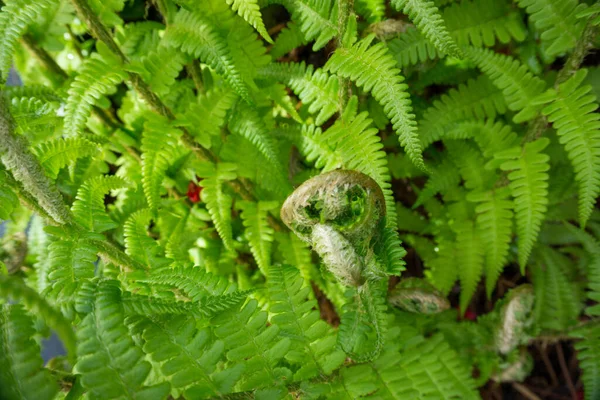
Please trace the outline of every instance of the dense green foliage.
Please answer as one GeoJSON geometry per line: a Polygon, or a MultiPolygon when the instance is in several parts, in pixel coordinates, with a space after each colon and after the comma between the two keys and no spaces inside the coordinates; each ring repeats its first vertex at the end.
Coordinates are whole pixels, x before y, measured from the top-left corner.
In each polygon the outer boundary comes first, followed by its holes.
{"type": "Polygon", "coordinates": [[[596,95],[600,92],[600,70],[585,56],[597,46],[600,5],[585,0],[0,0],[0,219],[3,231],[0,250],[0,399],[165,399],[169,398],[344,399],[477,399],[486,383],[521,382],[531,373],[530,341],[568,338],[575,343],[586,400],[600,399],[600,141],[600,120],[596,95]],[[40,355],[41,339],[55,331],[68,353],[45,364],[40,355]],[[518,286],[508,291],[501,277],[509,272],[518,286]],[[10,85],[13,65],[24,85],[10,85]],[[475,322],[462,318],[466,311],[480,313],[475,322]],[[406,266],[407,248],[416,262],[406,266]]]}

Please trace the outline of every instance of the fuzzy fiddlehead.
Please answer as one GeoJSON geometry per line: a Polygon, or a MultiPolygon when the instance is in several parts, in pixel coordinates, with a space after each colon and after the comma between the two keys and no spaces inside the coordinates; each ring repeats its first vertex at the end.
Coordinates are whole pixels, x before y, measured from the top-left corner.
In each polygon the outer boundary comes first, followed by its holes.
{"type": "Polygon", "coordinates": [[[500,312],[500,325],[497,331],[495,340],[496,344],[496,348],[499,353],[506,355],[518,346],[527,343],[529,338],[527,330],[532,326],[533,322],[534,291],[532,285],[522,285],[510,291],[506,298],[500,312]]]}
{"type": "Polygon", "coordinates": [[[372,178],[359,172],[344,170],[337,170],[311,178],[295,190],[286,200],[282,208],[281,215],[283,222],[318,253],[327,268],[347,290],[348,301],[342,311],[338,342],[342,349],[356,361],[365,361],[375,359],[383,347],[383,338],[386,322],[386,312],[385,298],[387,290],[387,282],[382,279],[386,274],[385,259],[381,253],[386,212],[385,202],[382,190],[372,178]]]}
{"type": "Polygon", "coordinates": [[[345,286],[361,286],[368,279],[380,276],[381,267],[379,259],[375,251],[376,244],[381,238],[381,232],[385,224],[386,207],[382,190],[374,180],[366,175],[355,171],[337,170],[311,178],[295,190],[286,200],[282,208],[281,215],[283,222],[320,255],[329,271],[345,286]]]}
{"type": "Polygon", "coordinates": [[[448,309],[450,306],[448,299],[441,294],[435,287],[423,279],[415,278],[408,278],[401,281],[392,291],[388,299],[391,304],[407,311],[415,313],[432,314],[438,313],[448,309]]]}

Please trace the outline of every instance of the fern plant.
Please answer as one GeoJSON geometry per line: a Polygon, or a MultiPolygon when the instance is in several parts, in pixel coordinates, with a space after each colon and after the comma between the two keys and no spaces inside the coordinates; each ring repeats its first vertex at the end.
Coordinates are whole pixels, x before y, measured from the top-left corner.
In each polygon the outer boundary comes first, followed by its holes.
{"type": "Polygon", "coordinates": [[[600,93],[595,55],[600,6],[589,0],[265,0],[0,0],[0,399],[439,399],[543,398],[549,390],[591,400],[600,397],[600,216],[597,205],[600,188],[600,130],[596,93],[600,93]],[[578,367],[558,377],[552,366],[566,366],[564,355],[576,356],[578,367]],[[47,340],[54,331],[65,351],[48,356],[47,340]]]}

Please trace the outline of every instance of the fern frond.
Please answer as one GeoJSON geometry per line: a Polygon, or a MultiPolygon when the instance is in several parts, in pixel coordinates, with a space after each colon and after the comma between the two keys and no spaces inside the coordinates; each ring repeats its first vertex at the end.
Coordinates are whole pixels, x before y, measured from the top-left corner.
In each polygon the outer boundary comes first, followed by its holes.
{"type": "Polygon", "coordinates": [[[118,43],[121,50],[128,58],[136,59],[140,56],[148,53],[149,49],[154,49],[158,47],[159,37],[159,31],[164,30],[164,25],[155,21],[142,21],[138,22],[132,22],[125,25],[122,30],[116,32],[115,38],[118,43]]]}
{"type": "Polygon", "coordinates": [[[152,219],[152,212],[148,209],[142,209],[135,212],[129,217],[125,223],[124,228],[125,243],[126,253],[146,267],[151,268],[159,268],[172,262],[168,259],[164,258],[164,251],[158,243],[147,234],[147,227],[152,219]]]}
{"type": "Polygon", "coordinates": [[[574,326],[577,322],[578,316],[581,310],[581,305],[574,283],[569,280],[565,273],[570,260],[555,250],[548,247],[543,247],[536,252],[537,262],[533,271],[533,280],[535,295],[535,304],[534,313],[536,322],[540,327],[559,331],[574,326]]]}
{"type": "Polygon", "coordinates": [[[173,48],[163,46],[159,46],[156,50],[152,51],[125,67],[128,71],[132,71],[139,74],[155,93],[162,95],[168,93],[169,89],[175,82],[187,60],[185,56],[180,52],[173,48]]]}
{"type": "Polygon", "coordinates": [[[349,289],[346,294],[348,301],[343,307],[341,315],[341,321],[338,333],[338,344],[354,361],[359,362],[369,361],[377,358],[383,349],[385,344],[384,337],[387,327],[387,283],[384,279],[377,281],[369,281],[357,288],[349,289]]]}
{"type": "Polygon", "coordinates": [[[509,56],[496,53],[492,50],[470,48],[465,50],[465,54],[475,62],[478,66],[494,83],[498,88],[502,89],[509,109],[515,111],[520,111],[513,119],[516,123],[523,122],[535,116],[535,109],[530,106],[536,97],[541,94],[545,87],[544,81],[530,73],[525,65],[520,64],[518,60],[514,59],[509,56]]]}
{"type": "Polygon", "coordinates": [[[0,35],[3,39],[0,45],[0,82],[4,82],[8,77],[8,73],[11,66],[13,54],[15,52],[18,40],[23,36],[29,26],[49,7],[53,6],[59,0],[14,0],[7,2],[2,8],[0,14],[0,35]]]}
{"type": "Polygon", "coordinates": [[[182,51],[202,60],[216,70],[219,74],[223,75],[232,88],[243,98],[249,102],[250,98],[248,89],[242,78],[241,73],[233,61],[230,50],[227,45],[226,39],[221,36],[211,22],[198,13],[181,9],[176,15],[174,21],[167,29],[163,40],[166,45],[178,48],[182,51]]]}
{"type": "Polygon", "coordinates": [[[461,266],[458,272],[461,284],[460,301],[461,314],[465,312],[474,294],[482,274],[484,261],[484,251],[482,239],[472,220],[458,220],[452,228],[456,234],[456,254],[461,266]]]}
{"type": "Polygon", "coordinates": [[[194,399],[202,399],[219,397],[231,391],[233,384],[238,380],[243,368],[243,364],[238,364],[221,371],[217,370],[217,364],[223,360],[224,343],[218,340],[214,341],[207,329],[200,330],[196,327],[197,323],[193,318],[184,316],[168,316],[163,318],[151,318],[143,317],[129,318],[126,323],[133,327],[134,332],[140,331],[144,342],[143,349],[153,362],[159,364],[161,372],[171,384],[172,389],[183,392],[185,398],[194,399]]]}
{"type": "Polygon", "coordinates": [[[229,361],[235,363],[243,362],[245,366],[245,372],[240,381],[235,387],[236,391],[244,391],[259,388],[276,386],[292,378],[291,371],[283,365],[279,365],[289,351],[291,344],[291,338],[279,336],[280,328],[274,324],[267,326],[267,313],[259,308],[256,300],[250,300],[239,310],[233,310],[219,315],[212,320],[215,335],[225,343],[226,356],[229,361]]]}
{"type": "Polygon", "coordinates": [[[120,64],[118,59],[108,54],[101,56],[97,53],[93,53],[91,57],[85,61],[71,85],[68,91],[68,97],[65,108],[64,128],[67,136],[76,136],[81,134],[94,105],[101,97],[114,91],[116,86],[126,79],[127,75],[120,64]]]}
{"type": "Polygon", "coordinates": [[[449,158],[445,158],[440,164],[433,167],[431,174],[424,187],[420,192],[416,201],[413,205],[413,209],[420,206],[432,198],[438,193],[444,193],[448,192],[459,184],[461,178],[458,170],[449,158]]]}
{"type": "Polygon", "coordinates": [[[247,22],[254,27],[267,42],[272,43],[274,42],[268,33],[263,21],[258,2],[258,0],[226,0],[227,4],[231,6],[232,10],[236,12],[240,16],[247,22]]]}
{"type": "Polygon", "coordinates": [[[577,357],[579,361],[579,365],[582,371],[582,379],[584,386],[585,400],[592,400],[600,397],[600,326],[597,322],[589,327],[582,327],[571,333],[573,337],[582,339],[573,345],[577,351],[577,357]]]}
{"type": "Polygon", "coordinates": [[[35,332],[33,318],[27,314],[20,304],[5,304],[0,306],[0,362],[2,366],[0,370],[0,397],[7,400],[49,400],[54,399],[59,390],[57,383],[48,370],[44,368],[44,364],[40,354],[40,347],[34,338],[35,332]]]}
{"type": "Polygon", "coordinates": [[[277,59],[287,54],[294,49],[303,45],[308,42],[297,24],[291,21],[280,32],[274,42],[273,46],[271,47],[270,54],[273,59],[277,59]]]}
{"type": "Polygon", "coordinates": [[[198,176],[204,178],[202,182],[203,188],[201,195],[202,199],[205,203],[215,227],[228,251],[234,251],[231,223],[231,215],[232,197],[223,190],[223,182],[236,178],[236,168],[235,164],[221,163],[215,165],[207,163],[203,163],[202,168],[197,171],[198,176]]]}
{"type": "Polygon", "coordinates": [[[333,38],[338,34],[338,28],[337,24],[338,16],[338,11],[336,3],[331,0],[285,0],[281,2],[292,12],[292,18],[299,26],[306,40],[309,41],[315,40],[312,50],[317,51],[322,48],[333,38]]]}
{"type": "Polygon", "coordinates": [[[438,58],[442,58],[443,54],[432,44],[414,27],[409,27],[400,37],[390,40],[387,45],[390,52],[396,60],[397,64],[400,68],[406,67],[438,58]]]}
{"type": "Polygon", "coordinates": [[[409,96],[406,91],[407,85],[403,83],[404,79],[396,67],[396,63],[384,44],[380,43],[370,46],[375,36],[371,35],[350,47],[338,48],[328,61],[325,68],[343,77],[350,79],[366,91],[370,91],[375,99],[382,105],[386,114],[390,119],[394,129],[399,136],[401,144],[414,164],[420,168],[425,170],[420,142],[416,132],[416,124],[409,96]]]}
{"type": "Polygon", "coordinates": [[[187,127],[195,138],[203,147],[207,149],[211,148],[211,136],[217,136],[221,133],[221,128],[225,125],[227,113],[233,106],[237,97],[233,91],[223,88],[215,88],[204,95],[198,97],[198,101],[194,103],[190,104],[183,115],[178,116],[178,125],[187,127]]]}
{"type": "Polygon", "coordinates": [[[499,277],[508,258],[509,246],[512,236],[513,203],[508,198],[511,192],[505,188],[493,191],[474,193],[468,195],[467,199],[478,203],[475,210],[477,214],[477,231],[484,245],[485,261],[486,292],[489,299],[499,277]]]}
{"type": "Polygon", "coordinates": [[[98,258],[97,254],[98,250],[93,244],[83,238],[74,238],[70,240],[59,238],[49,244],[48,265],[48,272],[47,283],[49,288],[46,294],[51,301],[61,308],[66,315],[72,314],[71,310],[75,302],[79,290],[83,282],[85,282],[93,278],[95,274],[95,263],[98,258]]]}
{"type": "Polygon", "coordinates": [[[9,219],[11,214],[17,205],[18,203],[18,197],[13,191],[6,183],[7,176],[4,171],[0,170],[0,221],[9,219]]]}
{"type": "Polygon", "coordinates": [[[379,250],[376,250],[380,256],[382,262],[386,269],[386,274],[398,276],[405,270],[405,263],[403,259],[407,254],[406,250],[402,247],[402,242],[395,227],[388,224],[384,230],[379,250]]]}
{"type": "Polygon", "coordinates": [[[168,168],[172,162],[170,159],[170,152],[176,144],[180,132],[172,127],[167,119],[154,114],[150,114],[145,124],[141,143],[142,159],[142,186],[148,205],[153,212],[156,213],[159,205],[163,182],[168,168]]]}
{"type": "Polygon", "coordinates": [[[88,0],[91,8],[105,25],[112,27],[113,26],[122,25],[123,21],[118,13],[122,11],[125,5],[125,0],[88,0]]]}
{"type": "Polygon", "coordinates": [[[68,353],[71,360],[75,359],[75,336],[70,323],[64,317],[60,312],[51,307],[43,297],[17,277],[11,276],[0,275],[0,297],[1,297],[13,302],[18,302],[28,309],[32,313],[42,318],[47,325],[56,331],[68,353]]]}
{"type": "Polygon", "coordinates": [[[355,8],[357,13],[362,16],[371,24],[373,24],[381,21],[385,15],[386,11],[386,7],[385,0],[357,0],[355,3],[355,8]]]}
{"type": "Polygon", "coordinates": [[[73,371],[81,376],[81,384],[87,390],[87,394],[91,399],[112,398],[130,398],[141,399],[146,398],[165,399],[169,393],[169,383],[163,383],[146,387],[145,382],[151,370],[151,364],[144,359],[144,354],[140,348],[133,340],[124,322],[124,311],[121,302],[121,293],[118,281],[100,281],[93,299],[93,306],[91,312],[85,316],[78,327],[77,333],[78,343],[77,349],[78,359],[73,371]]]}
{"type": "Polygon", "coordinates": [[[407,14],[427,39],[441,52],[451,56],[461,58],[462,54],[458,47],[451,37],[437,8],[431,0],[392,0],[392,5],[397,9],[402,11],[407,14]]]}
{"type": "Polygon", "coordinates": [[[339,105],[338,93],[339,87],[339,80],[334,76],[328,74],[321,69],[316,69],[311,65],[306,66],[304,62],[299,63],[273,63],[262,69],[259,73],[260,78],[269,79],[284,83],[291,88],[304,104],[309,104],[308,112],[312,114],[316,114],[315,123],[318,127],[328,120],[334,113],[338,111],[339,105]]]}
{"type": "Polygon", "coordinates": [[[311,291],[310,285],[306,285],[296,268],[287,265],[281,266],[275,265],[269,270],[268,281],[270,304],[271,322],[278,325],[281,329],[281,334],[289,336],[292,341],[291,349],[294,350],[285,358],[295,365],[301,366],[294,372],[294,380],[298,381],[308,379],[318,375],[329,375],[334,370],[338,368],[345,358],[345,354],[336,348],[336,340],[333,330],[320,318],[316,301],[308,298],[311,291]]]}
{"type": "Polygon", "coordinates": [[[267,222],[267,218],[268,212],[277,208],[278,203],[272,201],[268,202],[260,201],[255,203],[253,202],[244,201],[237,203],[242,211],[241,216],[243,224],[246,229],[245,233],[250,245],[251,250],[259,268],[267,276],[271,263],[271,250],[273,239],[273,230],[267,222]]]}
{"type": "Polygon", "coordinates": [[[469,0],[455,3],[444,9],[443,17],[452,36],[459,46],[473,45],[475,47],[493,47],[497,39],[502,43],[509,43],[512,37],[519,42],[523,41],[527,35],[527,31],[522,21],[521,14],[513,8],[511,2],[503,0],[469,0]]]}
{"type": "Polygon", "coordinates": [[[545,42],[545,53],[549,56],[555,56],[565,52],[574,47],[577,41],[581,36],[585,23],[577,18],[577,14],[580,10],[577,0],[517,0],[519,7],[524,8],[530,16],[530,19],[541,33],[540,37],[543,43],[545,42]]]}
{"type": "Polygon", "coordinates": [[[503,160],[511,160],[503,163],[500,168],[505,171],[511,171],[508,176],[511,183],[509,185],[514,201],[518,239],[519,263],[523,272],[535,243],[547,210],[548,198],[548,184],[549,156],[541,152],[549,145],[549,140],[544,137],[533,142],[527,143],[523,149],[518,147],[496,154],[496,158],[503,160]]]}
{"type": "Polygon", "coordinates": [[[127,183],[122,178],[115,176],[99,176],[89,180],[82,185],[78,191],[76,199],[71,208],[76,222],[90,231],[100,233],[117,227],[119,225],[111,219],[107,214],[104,201],[104,197],[109,191],[126,187],[127,183]]]}
{"type": "Polygon", "coordinates": [[[59,171],[73,161],[79,158],[89,157],[95,155],[98,150],[97,145],[83,138],[59,138],[42,143],[33,149],[34,154],[50,178],[56,179],[59,171]]]}
{"type": "Polygon", "coordinates": [[[551,90],[545,98],[552,102],[542,110],[543,114],[548,116],[548,120],[553,123],[559,137],[559,141],[565,148],[575,172],[575,177],[579,187],[579,224],[584,227],[590,217],[600,190],[600,117],[596,111],[598,107],[595,96],[591,93],[591,86],[580,86],[587,75],[587,70],[580,70],[567,81],[561,84],[557,91],[551,90]]]}
{"type": "Polygon", "coordinates": [[[495,171],[480,167],[485,164],[485,159],[476,145],[469,141],[459,140],[448,140],[444,142],[450,159],[458,169],[462,178],[464,188],[471,190],[486,190],[491,188],[496,181],[497,177],[495,171]]]}

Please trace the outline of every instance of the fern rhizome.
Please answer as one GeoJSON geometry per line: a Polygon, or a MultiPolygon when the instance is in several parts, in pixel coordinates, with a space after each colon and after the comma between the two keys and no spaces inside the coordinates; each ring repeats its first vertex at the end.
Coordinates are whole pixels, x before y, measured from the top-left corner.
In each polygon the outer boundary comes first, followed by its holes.
{"type": "Polygon", "coordinates": [[[600,92],[600,70],[594,50],[600,43],[600,3],[585,0],[0,0],[0,400],[102,399],[530,399],[600,399],[600,120],[597,97],[600,92]],[[45,339],[55,333],[65,350],[52,355],[45,339]]]}

